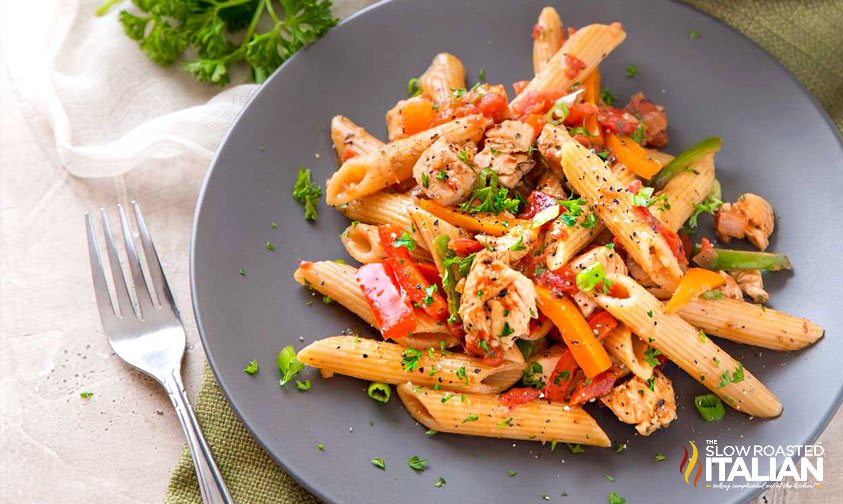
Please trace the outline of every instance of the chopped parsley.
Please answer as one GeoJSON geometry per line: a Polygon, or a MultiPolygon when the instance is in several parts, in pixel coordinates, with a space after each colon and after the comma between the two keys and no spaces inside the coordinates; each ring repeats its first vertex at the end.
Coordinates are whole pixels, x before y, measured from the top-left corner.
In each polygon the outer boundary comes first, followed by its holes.
{"type": "Polygon", "coordinates": [[[485,69],[480,69],[480,70],[478,73],[478,78],[480,81],[484,81],[486,80],[485,69]]]}
{"type": "Polygon", "coordinates": [[[322,297],[322,303],[325,304],[331,304],[333,301],[333,299],[326,295],[322,297]]]}
{"type": "Polygon", "coordinates": [[[611,106],[615,102],[618,100],[618,97],[612,94],[608,87],[603,87],[600,92],[600,98],[607,106],[611,106]]]}
{"type": "Polygon", "coordinates": [[[698,217],[703,213],[714,215],[719,207],[723,205],[723,202],[719,199],[711,197],[707,197],[703,202],[694,205],[694,210],[687,222],[687,227],[694,229],[698,226],[698,217]]]}
{"type": "Polygon", "coordinates": [[[425,435],[430,436],[436,435],[438,432],[438,431],[431,429],[430,429],[425,432],[425,435]]]}
{"type": "Polygon", "coordinates": [[[731,383],[738,383],[744,381],[744,372],[743,367],[741,363],[739,363],[735,371],[731,374],[726,370],[721,376],[720,384],[717,388],[719,389],[724,387],[731,383]]]}
{"type": "Polygon", "coordinates": [[[478,416],[474,414],[470,414],[461,422],[464,423],[475,421],[478,420],[479,417],[478,416]]]}
{"type": "Polygon", "coordinates": [[[496,427],[499,428],[503,428],[511,425],[513,418],[509,417],[507,420],[498,422],[496,423],[496,427]]]}
{"type": "Polygon", "coordinates": [[[699,31],[695,30],[692,30],[690,33],[690,38],[693,40],[698,38],[700,34],[699,31]]]}
{"type": "Polygon", "coordinates": [[[576,444],[566,443],[567,446],[571,454],[585,453],[585,449],[579,444],[576,444]]]}
{"type": "Polygon", "coordinates": [[[436,488],[440,488],[442,485],[446,484],[446,480],[442,477],[440,476],[437,481],[434,485],[436,488]]]}
{"type": "Polygon", "coordinates": [[[93,396],[95,394],[92,392],[84,391],[80,393],[80,397],[84,399],[87,399],[93,396]]]}
{"type": "Polygon", "coordinates": [[[279,381],[279,385],[283,387],[287,383],[300,371],[304,369],[304,364],[297,360],[295,351],[291,345],[289,345],[280,352],[277,358],[277,365],[282,374],[282,377],[279,381]]]}
{"type": "Polygon", "coordinates": [[[415,455],[408,459],[407,463],[413,470],[418,471],[423,471],[428,468],[424,465],[428,463],[428,459],[421,459],[415,455]]]}
{"type": "Polygon", "coordinates": [[[699,340],[704,343],[707,341],[707,337],[704,331],[700,329],[699,334],[699,340]]]}
{"type": "Polygon", "coordinates": [[[415,370],[418,366],[419,360],[422,356],[422,352],[418,350],[411,348],[407,348],[402,354],[402,359],[401,363],[404,367],[404,372],[411,372],[415,370]]]}
{"type": "Polygon", "coordinates": [[[240,276],[245,276],[245,269],[243,268],[242,267],[239,271],[240,276]]]}
{"type": "Polygon", "coordinates": [[[321,450],[319,451],[324,451],[324,449],[325,449],[323,444],[319,443],[317,446],[317,449],[321,450]]]}
{"type": "Polygon", "coordinates": [[[518,473],[515,471],[508,471],[508,477],[515,477],[518,473]]]}
{"type": "Polygon", "coordinates": [[[265,247],[267,250],[274,251],[275,249],[274,245],[270,242],[267,241],[265,244],[265,247]]]}
{"type": "Polygon", "coordinates": [[[416,244],[411,236],[408,231],[404,230],[399,238],[396,238],[394,243],[396,247],[401,246],[405,248],[409,251],[412,251],[416,249],[416,244]]]}
{"type": "Polygon", "coordinates": [[[258,371],[258,365],[257,361],[252,360],[254,361],[249,362],[247,366],[244,369],[244,373],[250,375],[255,375],[258,371]]]}
{"type": "Polygon", "coordinates": [[[492,169],[484,168],[480,173],[477,179],[477,185],[472,191],[471,196],[467,201],[459,205],[460,209],[471,214],[479,212],[485,212],[496,214],[506,211],[514,214],[518,212],[521,202],[518,198],[509,198],[509,190],[505,187],[498,187],[498,175],[492,169]]]}
{"type": "Polygon", "coordinates": [[[429,177],[427,173],[423,172],[422,171],[421,177],[422,181],[422,185],[425,189],[429,187],[429,177]]]}
{"type": "Polygon", "coordinates": [[[652,391],[654,391],[654,389],[655,377],[652,377],[646,381],[647,384],[649,389],[652,391]]]}
{"type": "Polygon", "coordinates": [[[463,382],[465,386],[469,386],[469,380],[467,374],[465,370],[465,367],[461,367],[456,373],[456,377],[463,382]]]}
{"type": "Polygon", "coordinates": [[[523,236],[520,236],[517,242],[512,245],[509,249],[511,251],[519,251],[526,250],[526,246],[522,245],[523,240],[523,236]]]}
{"type": "Polygon", "coordinates": [[[645,137],[644,133],[645,133],[643,125],[639,125],[632,134],[629,135],[629,138],[636,142],[643,145],[645,137]]]}
{"type": "Polygon", "coordinates": [[[608,496],[608,500],[609,504],[624,504],[626,503],[626,499],[620,496],[616,493],[615,492],[611,492],[608,496]]]}
{"type": "Polygon", "coordinates": [[[615,480],[615,478],[607,474],[606,473],[605,478],[610,482],[614,482],[615,480]]]}
{"type": "Polygon", "coordinates": [[[724,298],[725,294],[718,289],[707,291],[701,294],[701,298],[708,300],[719,300],[724,298]]]}
{"type": "Polygon", "coordinates": [[[657,367],[660,363],[655,357],[662,354],[658,349],[648,348],[645,352],[645,361],[653,367],[657,367]]]}
{"type": "Polygon", "coordinates": [[[432,284],[424,290],[426,297],[422,299],[422,303],[426,306],[430,306],[434,301],[433,294],[437,293],[438,289],[438,284],[432,284]]]}
{"type": "Polygon", "coordinates": [[[312,385],[311,381],[308,379],[303,382],[296,380],[296,386],[297,390],[302,391],[307,391],[311,389],[312,385]]]}
{"type": "Polygon", "coordinates": [[[311,180],[311,173],[309,169],[305,169],[302,165],[299,170],[296,182],[293,189],[292,195],[294,199],[305,206],[305,218],[310,221],[315,221],[317,217],[317,207],[319,198],[322,194],[322,190],[320,186],[314,185],[311,180]]]}
{"type": "Polygon", "coordinates": [[[635,77],[639,71],[634,63],[630,63],[627,70],[626,77],[631,78],[635,77]]]}
{"type": "Polygon", "coordinates": [[[656,462],[660,462],[666,460],[666,456],[665,455],[661,453],[657,453],[654,457],[654,459],[656,462]]]}
{"type": "Polygon", "coordinates": [[[385,470],[385,464],[382,458],[374,458],[370,461],[373,466],[374,466],[382,470],[385,470]]]}
{"type": "Polygon", "coordinates": [[[502,332],[501,337],[505,337],[509,336],[515,332],[515,330],[511,328],[508,322],[505,322],[502,332]]]}

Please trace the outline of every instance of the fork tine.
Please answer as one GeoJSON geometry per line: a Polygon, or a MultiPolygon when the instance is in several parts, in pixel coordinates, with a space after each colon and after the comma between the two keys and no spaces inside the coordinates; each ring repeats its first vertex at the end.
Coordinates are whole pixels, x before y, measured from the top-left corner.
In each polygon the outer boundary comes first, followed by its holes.
{"type": "Polygon", "coordinates": [[[158,256],[138,204],[134,200],[132,204],[140,237],[153,287],[162,306],[167,302],[174,312],[178,315],[178,311],[168,284],[160,263],[158,256]]]}
{"type": "Polygon", "coordinates": [[[122,205],[117,204],[124,241],[131,273],[134,283],[136,296],[142,316],[148,314],[154,307],[153,294],[149,288],[143,275],[132,235],[124,209],[122,205]]]}
{"type": "Polygon", "coordinates": [[[86,212],[85,215],[91,271],[97,307],[104,327],[107,327],[107,321],[114,320],[117,315],[114,310],[105,276],[105,272],[102,263],[93,228],[93,221],[89,213],[86,212]]]}
{"type": "Polygon", "coordinates": [[[120,311],[123,316],[130,312],[134,312],[132,303],[126,281],[120,263],[119,256],[115,247],[109,224],[108,218],[104,209],[100,210],[107,252],[112,273],[112,278],[118,302],[117,304],[120,311]]]}

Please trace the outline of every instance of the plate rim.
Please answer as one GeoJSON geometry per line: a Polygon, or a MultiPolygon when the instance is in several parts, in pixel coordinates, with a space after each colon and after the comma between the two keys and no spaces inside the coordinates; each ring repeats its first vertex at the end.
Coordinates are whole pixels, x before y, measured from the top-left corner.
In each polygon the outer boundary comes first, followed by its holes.
{"type": "MultiPolygon", "coordinates": [[[[288,466],[281,458],[277,456],[257,434],[236,405],[230,390],[221,376],[203,326],[201,314],[196,295],[197,291],[196,267],[197,253],[197,236],[200,218],[210,180],[222,151],[244,115],[253,103],[292,61],[305,57],[306,51],[299,51],[294,54],[279,67],[250,97],[237,114],[217,147],[204,176],[196,201],[191,229],[189,256],[189,280],[192,310],[206,360],[226,401],[240,422],[246,429],[252,438],[270,458],[276,464],[299,484],[322,501],[333,502],[319,487],[312,485],[308,478],[288,466]]],[[[709,13],[680,0],[666,0],[668,2],[706,17],[742,38],[767,59],[777,65],[809,100],[811,104],[820,114],[843,151],[843,135],[815,95],[790,70],[786,65],[747,35],[709,13]]],[[[825,430],[843,404],[843,386],[837,390],[837,397],[826,413],[824,420],[812,431],[805,443],[814,443],[825,430]]],[[[380,0],[353,13],[336,25],[334,29],[353,22],[358,18],[384,6],[402,0],[380,0]]],[[[743,494],[736,494],[736,502],[753,501],[767,489],[759,488],[743,494]]],[[[313,44],[320,43],[321,39],[313,44]]]]}

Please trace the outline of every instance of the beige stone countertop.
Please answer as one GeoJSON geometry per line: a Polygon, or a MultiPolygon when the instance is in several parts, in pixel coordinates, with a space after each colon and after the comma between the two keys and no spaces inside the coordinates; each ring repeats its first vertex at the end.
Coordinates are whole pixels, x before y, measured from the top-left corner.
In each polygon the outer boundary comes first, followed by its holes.
{"type": "MultiPolygon", "coordinates": [[[[54,503],[77,504],[96,502],[114,504],[159,502],[185,440],[168,399],[159,385],[127,366],[113,354],[102,333],[92,291],[82,214],[106,206],[116,220],[116,203],[140,202],[186,326],[188,347],[184,365],[185,384],[192,399],[198,390],[204,358],[192,315],[188,279],[188,251],[194,206],[205,171],[182,171],[177,163],[165,172],[136,172],[110,179],[77,179],[68,175],[49,154],[50,138],[32,131],[23,117],[5,69],[0,63],[0,289],[0,504],[54,503]],[[82,390],[95,393],[88,400],[80,397],[82,390]]],[[[843,494],[843,416],[839,412],[819,440],[825,445],[825,483],[823,489],[770,491],[757,502],[794,503],[839,503],[843,494]]]]}

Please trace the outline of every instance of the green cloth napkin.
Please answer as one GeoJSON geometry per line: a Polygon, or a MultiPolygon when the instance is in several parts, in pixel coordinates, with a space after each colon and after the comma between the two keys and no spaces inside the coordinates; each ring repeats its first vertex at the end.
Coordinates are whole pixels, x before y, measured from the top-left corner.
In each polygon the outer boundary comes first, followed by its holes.
{"type": "MultiPolygon", "coordinates": [[[[843,131],[843,36],[839,31],[843,23],[843,3],[839,0],[692,0],[687,2],[740,30],[786,65],[820,101],[839,130],[843,131]]],[[[320,502],[299,485],[269,458],[254,440],[230,408],[207,364],[196,406],[196,413],[219,466],[237,504],[294,503],[315,503],[320,502]]],[[[189,453],[185,447],[171,477],[164,500],[165,504],[197,504],[201,502],[198,486],[189,453]]]]}

